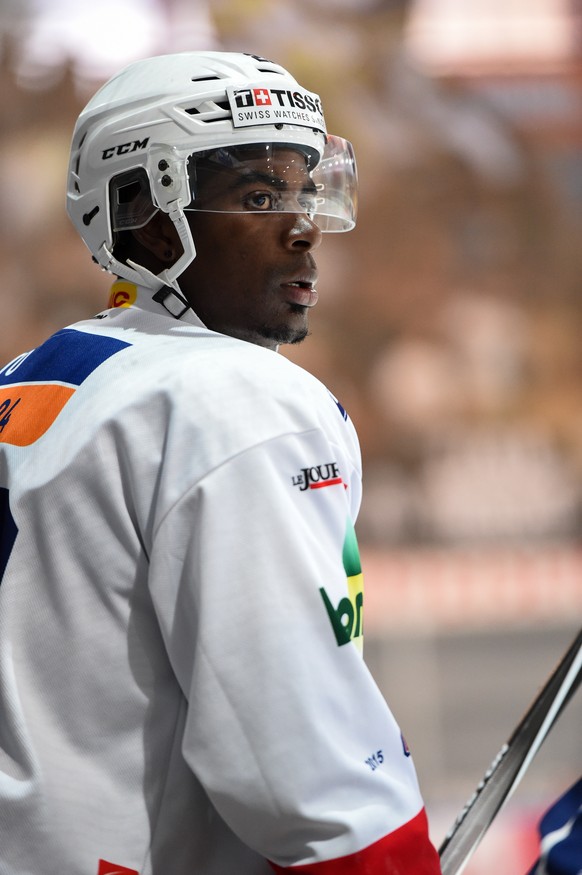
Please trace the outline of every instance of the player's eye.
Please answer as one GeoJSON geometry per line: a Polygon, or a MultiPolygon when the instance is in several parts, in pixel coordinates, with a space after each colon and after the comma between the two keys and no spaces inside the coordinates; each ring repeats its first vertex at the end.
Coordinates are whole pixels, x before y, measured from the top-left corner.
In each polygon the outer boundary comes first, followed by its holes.
{"type": "Polygon", "coordinates": [[[276,209],[274,194],[272,192],[262,191],[256,191],[245,196],[244,201],[245,207],[252,210],[263,211],[270,211],[276,209]]]}

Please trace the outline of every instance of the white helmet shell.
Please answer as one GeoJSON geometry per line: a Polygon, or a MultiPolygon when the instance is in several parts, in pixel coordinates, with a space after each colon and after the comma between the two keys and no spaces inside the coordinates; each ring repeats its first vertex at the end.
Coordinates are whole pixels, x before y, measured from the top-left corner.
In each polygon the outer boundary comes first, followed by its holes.
{"type": "Polygon", "coordinates": [[[192,199],[187,169],[189,155],[207,149],[265,142],[295,145],[313,156],[315,165],[323,157],[327,138],[319,97],[301,87],[284,68],[268,60],[248,54],[216,52],[191,52],[153,57],[131,64],[106,83],[91,99],[78,118],[73,137],[67,184],[67,213],[100,267],[131,280],[159,288],[163,283],[179,290],[176,279],[195,256],[195,249],[184,211],[192,199]],[[173,266],[156,277],[138,265],[121,263],[113,256],[114,236],[111,219],[110,182],[119,175],[140,168],[147,174],[153,207],[169,214],[176,226],[185,252],[173,266]]]}

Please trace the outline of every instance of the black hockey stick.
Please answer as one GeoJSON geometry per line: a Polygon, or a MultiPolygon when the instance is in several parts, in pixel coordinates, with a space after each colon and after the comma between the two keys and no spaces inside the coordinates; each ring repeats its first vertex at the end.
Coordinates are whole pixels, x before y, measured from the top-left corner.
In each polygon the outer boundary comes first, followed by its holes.
{"type": "Polygon", "coordinates": [[[574,694],[582,679],[582,631],[581,629],[553,672],[489,767],[475,791],[462,810],[439,848],[442,875],[459,875],[462,871],[502,806],[510,798],[559,715],[574,694]]]}

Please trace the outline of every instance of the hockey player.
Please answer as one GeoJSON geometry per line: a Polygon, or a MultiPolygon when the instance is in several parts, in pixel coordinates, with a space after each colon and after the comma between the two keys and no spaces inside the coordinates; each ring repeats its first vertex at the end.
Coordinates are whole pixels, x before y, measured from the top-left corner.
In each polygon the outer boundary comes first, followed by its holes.
{"type": "Polygon", "coordinates": [[[317,302],[315,253],[324,231],[347,231],[355,224],[356,172],[350,144],[327,133],[319,98],[299,85],[284,68],[262,58],[234,53],[186,53],[149,59],[125,69],[98,92],[79,117],[72,143],[67,196],[69,216],[98,264],[115,276],[108,309],[57,334],[0,370],[0,874],[5,875],[265,875],[272,871],[321,875],[434,875],[439,872],[409,749],[361,657],[363,604],[361,570],[353,526],[360,500],[360,456],[354,428],[342,407],[316,379],[274,352],[279,344],[298,342],[307,333],[309,309],[317,302]]]}

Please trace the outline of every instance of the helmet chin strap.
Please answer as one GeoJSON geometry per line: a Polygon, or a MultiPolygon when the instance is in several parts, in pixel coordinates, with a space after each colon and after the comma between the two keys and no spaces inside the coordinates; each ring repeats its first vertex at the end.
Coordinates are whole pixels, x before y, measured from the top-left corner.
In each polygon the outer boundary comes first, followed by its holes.
{"type": "Polygon", "coordinates": [[[158,277],[164,284],[173,288],[180,294],[182,293],[178,284],[177,279],[194,259],[196,254],[196,251],[191,231],[185,216],[180,200],[177,200],[172,203],[168,214],[176,229],[182,246],[183,252],[179,259],[172,265],[160,273],[158,277]]]}
{"type": "Polygon", "coordinates": [[[145,286],[154,292],[153,299],[160,303],[172,315],[178,319],[189,309],[190,305],[180,288],[178,278],[197,255],[190,228],[179,200],[174,202],[168,214],[176,228],[184,252],[175,263],[157,275],[140,264],[128,259],[126,263],[120,262],[107,248],[105,244],[101,247],[99,263],[103,268],[134,283],[145,286]]]}
{"type": "Polygon", "coordinates": [[[190,304],[178,285],[178,278],[186,268],[195,259],[196,251],[192,234],[179,199],[171,204],[171,208],[168,213],[177,231],[184,252],[175,263],[160,273],[155,279],[163,283],[162,287],[153,295],[153,299],[160,304],[172,315],[178,319],[190,308],[190,304]]]}

